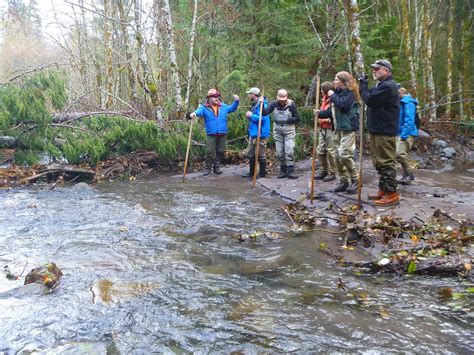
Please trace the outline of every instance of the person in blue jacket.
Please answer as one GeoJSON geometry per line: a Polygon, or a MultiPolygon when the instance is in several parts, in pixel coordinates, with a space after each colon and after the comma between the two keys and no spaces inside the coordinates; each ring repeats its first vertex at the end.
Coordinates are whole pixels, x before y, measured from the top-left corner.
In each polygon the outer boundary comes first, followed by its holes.
{"type": "Polygon", "coordinates": [[[396,159],[403,169],[403,173],[402,177],[398,182],[405,185],[410,184],[415,179],[408,163],[408,155],[412,148],[414,140],[418,135],[418,130],[415,123],[415,118],[418,101],[410,95],[406,89],[402,87],[399,89],[400,105],[399,132],[397,143],[397,154],[396,159]]]}
{"type": "Polygon", "coordinates": [[[239,104],[239,98],[237,95],[233,95],[234,102],[230,105],[220,102],[220,93],[215,89],[210,89],[207,94],[205,102],[198,107],[199,108],[189,115],[192,120],[197,116],[205,118],[204,119],[205,128],[207,137],[206,142],[207,151],[205,165],[204,176],[210,175],[212,167],[215,174],[221,174],[220,165],[224,157],[226,145],[226,136],[228,131],[227,122],[227,117],[229,113],[236,111],[239,104]]]}
{"type": "MultiPolygon", "coordinates": [[[[248,134],[250,139],[246,155],[249,160],[249,172],[241,177],[246,177],[253,178],[256,162],[256,144],[258,133],[258,129],[260,114],[260,104],[259,99],[261,95],[259,88],[253,87],[246,92],[251,103],[250,110],[245,114],[249,122],[248,134]]],[[[268,138],[270,135],[270,119],[269,115],[262,115],[261,122],[260,138],[258,159],[259,165],[259,177],[266,177],[266,149],[268,138]]],[[[263,109],[267,108],[267,103],[265,97],[263,103],[263,109]]]]}

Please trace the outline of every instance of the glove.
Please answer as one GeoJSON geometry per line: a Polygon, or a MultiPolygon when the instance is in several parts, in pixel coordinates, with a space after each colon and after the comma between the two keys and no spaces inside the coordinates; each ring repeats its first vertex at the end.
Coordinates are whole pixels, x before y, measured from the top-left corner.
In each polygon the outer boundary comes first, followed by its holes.
{"type": "Polygon", "coordinates": [[[367,83],[368,81],[368,75],[366,74],[361,74],[360,76],[359,74],[358,81],[361,83],[367,83]]]}

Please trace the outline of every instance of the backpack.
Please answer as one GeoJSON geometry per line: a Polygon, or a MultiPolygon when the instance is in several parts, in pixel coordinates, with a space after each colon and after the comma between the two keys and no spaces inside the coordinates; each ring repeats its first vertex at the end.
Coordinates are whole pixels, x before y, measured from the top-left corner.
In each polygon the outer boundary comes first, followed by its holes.
{"type": "Polygon", "coordinates": [[[418,111],[416,111],[415,114],[415,124],[417,129],[420,129],[421,123],[421,119],[420,119],[418,111]]]}

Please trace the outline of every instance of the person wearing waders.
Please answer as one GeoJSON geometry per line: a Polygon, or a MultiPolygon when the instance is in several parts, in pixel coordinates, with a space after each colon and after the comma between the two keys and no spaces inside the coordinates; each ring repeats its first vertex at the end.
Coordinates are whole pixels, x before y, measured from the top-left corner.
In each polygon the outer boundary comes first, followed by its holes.
{"type": "MultiPolygon", "coordinates": [[[[262,109],[263,115],[268,115],[273,112],[274,116],[274,120],[273,133],[275,141],[277,158],[278,158],[280,165],[280,172],[278,176],[279,179],[285,178],[292,179],[296,179],[299,177],[294,174],[294,152],[296,133],[296,129],[295,125],[299,120],[297,108],[293,100],[288,99],[288,92],[284,88],[277,91],[277,99],[270,102],[267,108],[262,109]]],[[[264,97],[260,97],[259,101],[263,101],[264,97]]]]}
{"type": "Polygon", "coordinates": [[[396,150],[396,145],[399,127],[400,105],[400,101],[398,91],[398,87],[392,77],[392,66],[389,60],[384,59],[380,59],[371,64],[374,78],[378,81],[376,86],[372,88],[368,88],[368,77],[362,74],[359,78],[360,85],[359,88],[360,95],[368,108],[367,113],[367,127],[369,132],[370,146],[372,153],[372,159],[379,176],[379,190],[376,194],[368,195],[368,200],[374,200],[374,204],[381,206],[385,206],[398,203],[400,197],[397,191],[396,150]]]}
{"type": "Polygon", "coordinates": [[[234,102],[230,105],[220,102],[220,93],[215,89],[211,89],[207,92],[206,101],[202,104],[193,112],[188,116],[193,120],[196,116],[204,118],[205,129],[207,137],[206,142],[207,151],[205,163],[204,176],[210,175],[212,169],[215,174],[221,174],[220,166],[225,154],[226,142],[226,137],[228,129],[227,124],[227,117],[229,113],[236,111],[239,104],[239,98],[237,95],[233,95],[234,102]]]}
{"type": "MultiPolygon", "coordinates": [[[[336,171],[337,167],[336,160],[336,153],[334,141],[334,126],[333,121],[334,119],[331,114],[331,117],[325,118],[314,118],[318,120],[319,130],[319,134],[317,152],[320,164],[320,169],[318,174],[313,178],[316,180],[322,180],[325,182],[335,181],[336,177],[336,171]]],[[[331,109],[331,104],[330,97],[334,92],[335,88],[333,82],[326,81],[321,84],[322,101],[321,102],[320,111],[331,109]]]]}
{"type": "MultiPolygon", "coordinates": [[[[249,172],[241,176],[243,177],[252,178],[254,174],[256,163],[255,157],[256,149],[256,143],[258,135],[258,129],[260,117],[260,104],[259,99],[261,95],[259,88],[253,87],[246,92],[251,103],[249,112],[247,110],[246,117],[249,122],[248,134],[249,136],[249,144],[247,150],[246,156],[249,160],[249,172]]],[[[259,154],[258,158],[259,166],[259,177],[266,177],[266,149],[268,138],[270,135],[270,117],[267,115],[262,115],[261,120],[261,125],[259,147],[259,154]]],[[[264,97],[263,108],[267,108],[267,103],[264,97]]]]}
{"type": "Polygon", "coordinates": [[[332,192],[345,192],[349,194],[356,194],[358,186],[358,174],[354,158],[354,153],[356,146],[356,137],[355,133],[359,128],[359,104],[360,98],[356,81],[351,74],[345,71],[342,71],[337,73],[333,82],[335,90],[330,96],[331,107],[324,111],[319,111],[319,117],[326,118],[333,117],[335,128],[334,134],[335,156],[340,178],[340,183],[332,192]]]}
{"type": "Polygon", "coordinates": [[[411,96],[405,88],[401,87],[399,90],[400,104],[401,102],[399,124],[399,133],[396,150],[397,152],[396,160],[401,166],[403,170],[402,178],[398,181],[400,184],[407,185],[411,184],[414,179],[414,175],[410,168],[408,161],[408,155],[412,148],[414,140],[418,135],[418,129],[415,122],[416,111],[418,103],[416,99],[411,96]]]}

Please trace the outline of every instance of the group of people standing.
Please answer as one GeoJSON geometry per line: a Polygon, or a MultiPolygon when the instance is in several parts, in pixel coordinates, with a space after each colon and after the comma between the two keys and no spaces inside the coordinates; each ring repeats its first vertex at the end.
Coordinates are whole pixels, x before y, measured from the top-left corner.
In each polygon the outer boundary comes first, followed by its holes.
{"type": "MultiPolygon", "coordinates": [[[[367,196],[377,205],[390,205],[398,202],[400,197],[397,191],[397,179],[396,166],[397,162],[401,164],[403,171],[401,183],[409,183],[415,179],[407,161],[408,154],[418,133],[415,120],[417,101],[409,95],[406,89],[399,87],[392,78],[392,65],[387,59],[378,60],[371,65],[373,75],[377,82],[376,87],[368,88],[368,76],[362,75],[356,80],[348,71],[341,71],[336,74],[333,82],[323,82],[321,86],[322,98],[321,109],[314,112],[319,126],[319,144],[317,150],[320,165],[320,169],[315,179],[325,182],[335,181],[339,174],[339,183],[332,191],[353,194],[357,191],[359,177],[354,158],[356,143],[356,133],[359,129],[359,109],[364,103],[367,107],[367,126],[373,163],[379,175],[379,190],[376,194],[367,196]]],[[[249,170],[243,177],[252,177],[258,161],[260,177],[266,177],[266,148],[270,132],[270,113],[274,116],[273,132],[280,169],[278,178],[296,179],[294,167],[294,152],[296,133],[296,124],[299,120],[297,108],[293,100],[288,99],[288,92],[284,89],[278,90],[276,99],[268,103],[256,86],[246,92],[250,102],[250,107],[246,114],[249,124],[248,132],[249,140],[247,155],[249,162],[249,170]],[[259,123],[261,118],[260,142],[258,158],[255,157],[259,123]]],[[[197,116],[204,117],[207,137],[207,150],[205,175],[209,175],[213,168],[215,174],[220,174],[220,164],[224,154],[227,129],[227,114],[236,110],[239,104],[239,97],[234,94],[234,101],[230,106],[219,101],[220,93],[212,88],[208,93],[206,102],[190,115],[191,119],[197,116]]]]}

